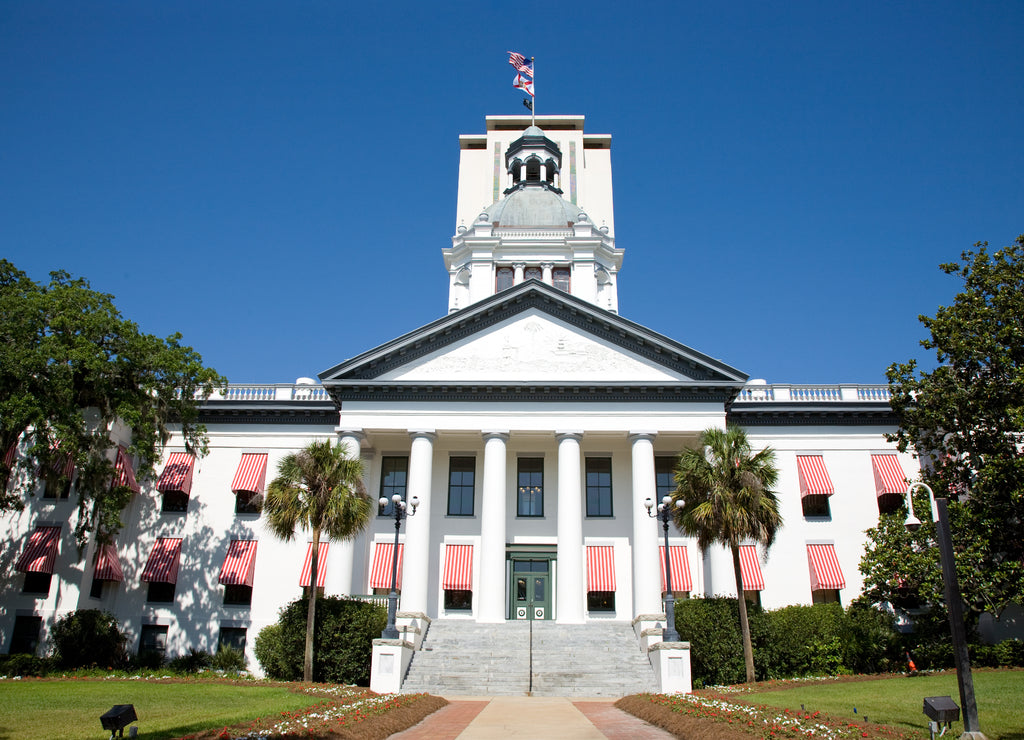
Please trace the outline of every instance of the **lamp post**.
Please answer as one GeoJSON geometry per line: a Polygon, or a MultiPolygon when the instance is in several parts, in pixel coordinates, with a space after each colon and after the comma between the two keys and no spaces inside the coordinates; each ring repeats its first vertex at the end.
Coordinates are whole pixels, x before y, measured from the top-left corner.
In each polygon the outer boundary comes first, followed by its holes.
{"type": "MultiPolygon", "coordinates": [[[[644,504],[649,517],[658,519],[663,523],[664,541],[664,563],[667,592],[664,600],[666,613],[666,625],[663,631],[663,642],[677,642],[681,639],[675,627],[674,608],[674,594],[672,588],[672,580],[668,537],[669,525],[672,515],[672,496],[665,495],[654,512],[654,502],[650,497],[646,498],[644,504]]],[[[674,507],[680,510],[684,505],[683,500],[677,500],[674,507]]]]}
{"type": "Polygon", "coordinates": [[[912,495],[914,488],[923,488],[929,493],[933,521],[936,525],[945,596],[948,609],[959,692],[964,715],[964,732],[962,738],[985,738],[979,727],[977,708],[969,659],[962,607],[962,598],[955,567],[955,559],[948,517],[947,499],[943,497],[937,498],[930,486],[922,482],[909,483],[905,496],[908,510],[905,527],[912,532],[918,529],[921,523],[914,513],[912,495]]]}
{"type": "Polygon", "coordinates": [[[382,633],[382,639],[398,639],[400,635],[396,626],[396,620],[398,600],[397,585],[397,577],[399,542],[399,534],[402,521],[408,517],[415,515],[419,500],[417,496],[411,497],[408,508],[400,494],[395,493],[392,497],[390,502],[386,497],[381,497],[378,502],[382,514],[389,503],[393,503],[393,513],[395,521],[395,539],[392,556],[392,569],[391,586],[388,598],[388,611],[387,624],[382,633]]]}

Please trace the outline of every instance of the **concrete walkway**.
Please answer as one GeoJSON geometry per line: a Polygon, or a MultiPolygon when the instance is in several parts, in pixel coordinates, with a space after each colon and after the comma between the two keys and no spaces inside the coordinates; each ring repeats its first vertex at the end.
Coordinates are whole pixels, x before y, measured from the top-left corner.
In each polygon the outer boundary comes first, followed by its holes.
{"type": "Polygon", "coordinates": [[[513,738],[523,740],[607,740],[671,740],[672,735],[615,708],[612,701],[604,699],[580,700],[550,697],[447,697],[451,703],[429,716],[413,728],[391,736],[392,740],[489,740],[496,738],[513,738]]]}

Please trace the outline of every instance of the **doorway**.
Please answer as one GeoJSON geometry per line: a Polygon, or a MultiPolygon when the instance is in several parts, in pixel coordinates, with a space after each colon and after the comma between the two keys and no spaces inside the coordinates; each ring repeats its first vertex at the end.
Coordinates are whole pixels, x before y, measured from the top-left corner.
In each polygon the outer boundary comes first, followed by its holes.
{"type": "Polygon", "coordinates": [[[512,557],[511,600],[513,611],[513,618],[517,620],[550,620],[552,616],[551,601],[552,603],[551,580],[552,559],[534,556],[516,557],[512,557]]]}

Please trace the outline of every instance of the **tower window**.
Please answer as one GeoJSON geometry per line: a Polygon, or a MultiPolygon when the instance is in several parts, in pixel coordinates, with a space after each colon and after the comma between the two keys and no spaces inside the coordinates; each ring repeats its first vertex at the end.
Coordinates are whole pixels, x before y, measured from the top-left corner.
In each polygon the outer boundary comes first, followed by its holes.
{"type": "Polygon", "coordinates": [[[533,181],[535,182],[540,181],[540,161],[536,159],[530,159],[526,164],[526,179],[528,182],[533,181]]]}
{"type": "Polygon", "coordinates": [[[507,266],[505,267],[498,267],[496,275],[496,293],[512,287],[514,282],[514,272],[512,268],[507,266]]]}
{"type": "Polygon", "coordinates": [[[543,273],[541,268],[536,266],[525,267],[524,274],[524,279],[528,280],[533,279],[540,281],[542,278],[543,273]]]}
{"type": "Polygon", "coordinates": [[[569,268],[565,267],[555,267],[552,272],[553,286],[558,289],[568,293],[571,292],[571,281],[569,268]]]}

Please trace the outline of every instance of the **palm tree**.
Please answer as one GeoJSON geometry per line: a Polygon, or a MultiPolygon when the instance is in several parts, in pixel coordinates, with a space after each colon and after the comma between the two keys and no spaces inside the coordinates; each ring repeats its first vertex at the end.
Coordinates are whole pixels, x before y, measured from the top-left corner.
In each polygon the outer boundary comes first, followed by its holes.
{"type": "Polygon", "coordinates": [[[368,526],[374,506],[362,482],[363,468],[360,458],[349,458],[345,445],[334,446],[327,440],[312,442],[304,448],[283,458],[278,465],[277,477],[269,484],[263,509],[269,527],[275,535],[287,542],[294,537],[297,525],[312,532],[311,559],[303,680],[312,681],[313,649],[319,546],[322,533],[329,539],[340,540],[350,539],[368,526]]]}
{"type": "Polygon", "coordinates": [[[685,448],[679,456],[675,473],[676,490],[674,496],[685,504],[675,512],[675,521],[679,529],[688,536],[695,536],[701,550],[718,543],[731,549],[735,576],[747,682],[755,681],[753,657],[746,603],[743,593],[739,548],[742,542],[752,540],[769,548],[782,524],[777,495],[772,489],[778,478],[774,449],[766,448],[754,455],[744,431],[736,426],[726,430],[715,428],[706,429],[701,435],[698,448],[685,448]]]}

